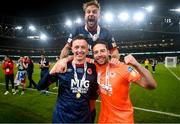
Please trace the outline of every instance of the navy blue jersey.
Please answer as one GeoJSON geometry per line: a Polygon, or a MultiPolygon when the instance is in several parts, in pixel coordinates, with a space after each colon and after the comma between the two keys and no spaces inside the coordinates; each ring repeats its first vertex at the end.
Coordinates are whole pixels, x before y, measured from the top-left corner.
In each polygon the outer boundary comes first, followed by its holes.
{"type": "MultiPolygon", "coordinates": [[[[72,31],[72,33],[70,33],[69,37],[67,42],[70,43],[71,43],[71,40],[76,36],[81,35],[85,37],[86,39],[87,37],[87,41],[89,46],[88,45],[89,50],[89,54],[88,55],[92,56],[92,48],[91,50],[94,41],[93,40],[90,34],[90,33],[93,34],[95,33],[91,32],[90,32],[86,30],[84,25],[82,26],[76,27],[75,30],[72,31]]],[[[98,37],[99,40],[104,40],[102,41],[108,42],[108,48],[111,49],[116,47],[116,44],[114,38],[113,38],[111,33],[105,28],[104,27],[100,27],[100,33],[98,37]]]]}
{"type": "Polygon", "coordinates": [[[55,80],[59,79],[60,83],[58,93],[58,97],[53,116],[53,122],[56,123],[71,123],[69,122],[77,123],[81,122],[82,123],[91,123],[91,117],[89,105],[89,101],[92,100],[96,100],[98,96],[97,92],[98,88],[97,79],[96,68],[94,64],[87,63],[86,77],[84,82],[81,80],[84,73],[84,67],[81,66],[76,68],[77,75],[79,80],[75,82],[74,75],[74,69],[72,65],[72,61],[67,64],[68,67],[67,72],[63,74],[57,74],[54,76],[50,75],[43,77],[41,81],[38,84],[38,85],[37,89],[40,90],[46,88],[50,81],[51,82],[55,82],[55,80]]]}
{"type": "MultiPolygon", "coordinates": [[[[38,64],[48,66],[49,65],[49,61],[46,59],[40,59],[42,60],[38,62],[40,63],[38,64]]],[[[49,67],[41,67],[41,70],[49,70],[49,67]]]]}

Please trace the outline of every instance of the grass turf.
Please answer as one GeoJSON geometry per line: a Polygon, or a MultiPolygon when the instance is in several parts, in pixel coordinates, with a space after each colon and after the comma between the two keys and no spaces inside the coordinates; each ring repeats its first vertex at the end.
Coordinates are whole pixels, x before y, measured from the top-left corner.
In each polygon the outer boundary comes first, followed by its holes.
{"type": "MultiPolygon", "coordinates": [[[[133,104],[133,106],[141,108],[165,112],[172,113],[179,115],[179,117],[175,117],[168,115],[151,112],[144,111],[135,109],[134,111],[135,121],[137,123],[158,123],[162,122],[167,123],[176,123],[180,122],[180,105],[179,107],[180,99],[179,95],[180,93],[180,81],[167,70],[162,64],[158,64],[157,67],[156,73],[153,75],[156,80],[158,84],[157,89],[150,91],[133,84],[131,85],[130,94],[131,99],[133,104]]],[[[26,90],[25,94],[22,97],[20,94],[12,95],[11,93],[4,97],[5,88],[4,83],[4,75],[1,68],[0,70],[0,108],[0,122],[2,123],[6,122],[7,123],[13,123],[11,122],[18,123],[22,122],[25,123],[32,123],[30,122],[38,123],[42,122],[43,123],[49,123],[52,119],[52,115],[57,96],[58,95],[52,94],[48,95],[50,96],[40,95],[39,91],[33,90],[26,90]]],[[[37,83],[40,78],[40,70],[36,64],[34,71],[33,78],[37,83]]],[[[177,68],[169,68],[180,78],[180,67],[178,64],[177,68]]],[[[96,123],[98,116],[100,107],[100,103],[98,101],[96,105],[97,110],[97,114],[96,123]]],[[[50,86],[50,91],[57,92],[57,90],[51,89],[55,86],[55,82],[54,84],[50,86]]],[[[28,80],[27,83],[28,85],[28,80]]]]}

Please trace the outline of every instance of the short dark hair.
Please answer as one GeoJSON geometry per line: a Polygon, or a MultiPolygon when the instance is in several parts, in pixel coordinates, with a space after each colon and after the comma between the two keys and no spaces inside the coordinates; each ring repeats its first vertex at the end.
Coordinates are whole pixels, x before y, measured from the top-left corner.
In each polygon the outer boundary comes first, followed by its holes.
{"type": "Polygon", "coordinates": [[[87,43],[87,37],[86,39],[83,35],[79,35],[75,37],[74,37],[71,42],[70,45],[72,48],[72,44],[75,40],[79,39],[77,40],[85,40],[87,43]]]}
{"type": "Polygon", "coordinates": [[[92,46],[92,51],[94,47],[94,46],[98,44],[102,44],[106,46],[107,50],[110,49],[108,47],[108,43],[102,40],[98,40],[94,42],[92,46]]]}
{"type": "Polygon", "coordinates": [[[97,0],[92,0],[94,1],[90,1],[83,4],[83,10],[85,11],[86,10],[88,6],[94,5],[95,6],[100,10],[100,5],[97,0]]]}
{"type": "Polygon", "coordinates": [[[41,51],[41,55],[45,56],[45,52],[43,51],[41,51]]]}
{"type": "Polygon", "coordinates": [[[5,55],[4,59],[9,58],[10,60],[10,56],[9,55],[5,55]]]}
{"type": "Polygon", "coordinates": [[[10,56],[9,55],[5,55],[5,57],[10,58],[10,56]]]}

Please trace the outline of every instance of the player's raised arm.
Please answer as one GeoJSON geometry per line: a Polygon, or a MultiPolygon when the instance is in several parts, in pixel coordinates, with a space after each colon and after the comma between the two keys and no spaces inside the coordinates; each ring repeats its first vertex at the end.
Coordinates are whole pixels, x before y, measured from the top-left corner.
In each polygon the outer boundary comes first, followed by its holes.
{"type": "Polygon", "coordinates": [[[157,84],[152,75],[152,74],[139,63],[137,62],[135,58],[131,55],[129,55],[125,57],[124,60],[126,64],[130,64],[131,65],[141,74],[142,78],[140,78],[140,79],[136,81],[136,83],[145,88],[150,89],[155,89],[157,86],[157,84]]]}

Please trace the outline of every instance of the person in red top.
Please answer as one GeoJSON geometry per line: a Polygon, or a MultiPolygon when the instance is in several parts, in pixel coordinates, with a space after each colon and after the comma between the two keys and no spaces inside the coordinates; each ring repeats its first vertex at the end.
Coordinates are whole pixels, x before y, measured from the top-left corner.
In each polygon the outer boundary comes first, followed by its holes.
{"type": "Polygon", "coordinates": [[[2,64],[2,69],[4,70],[5,78],[6,86],[5,84],[6,90],[7,91],[3,94],[6,95],[10,92],[8,91],[9,89],[9,84],[8,86],[9,82],[9,79],[11,81],[12,89],[13,94],[15,92],[14,87],[14,63],[13,62],[8,55],[4,57],[6,58],[5,59],[2,64]]]}
{"type": "Polygon", "coordinates": [[[133,112],[133,108],[129,95],[130,86],[131,82],[132,82],[139,85],[140,86],[148,89],[152,89],[156,88],[156,82],[149,71],[139,64],[136,60],[132,55],[129,55],[124,58],[124,63],[120,63],[116,65],[109,64],[109,52],[107,46],[105,42],[98,42],[93,45],[92,51],[93,49],[94,58],[96,65],[96,70],[98,74],[99,94],[100,94],[101,106],[99,118],[98,123],[134,123],[133,112]]]}

